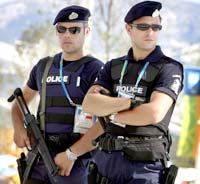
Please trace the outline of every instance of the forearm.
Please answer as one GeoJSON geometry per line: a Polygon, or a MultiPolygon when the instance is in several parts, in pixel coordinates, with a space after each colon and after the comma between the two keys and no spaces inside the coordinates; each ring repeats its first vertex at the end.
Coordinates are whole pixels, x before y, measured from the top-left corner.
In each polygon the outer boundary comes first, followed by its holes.
{"type": "Polygon", "coordinates": [[[156,124],[160,122],[165,116],[170,108],[173,102],[173,99],[169,96],[163,93],[155,91],[152,95],[149,103],[147,103],[140,105],[133,109],[129,111],[126,111],[118,113],[115,118],[116,122],[123,124],[131,125],[136,126],[143,126],[152,124],[156,124]]]}
{"type": "Polygon", "coordinates": [[[24,128],[23,118],[19,108],[16,102],[17,101],[15,101],[11,109],[12,124],[13,124],[14,131],[21,130],[19,129],[24,128]]]}
{"type": "Polygon", "coordinates": [[[122,111],[126,109],[129,109],[130,105],[130,99],[126,98],[120,98],[107,96],[97,93],[89,93],[84,100],[83,105],[83,110],[86,112],[94,114],[98,116],[106,116],[116,112],[122,111]]]}
{"type": "Polygon", "coordinates": [[[27,130],[24,125],[23,118],[20,110],[16,102],[14,102],[14,103],[11,110],[12,122],[14,131],[13,140],[16,145],[20,148],[24,148],[25,146],[29,148],[30,149],[31,149],[30,140],[29,142],[29,137],[27,135],[27,130]]]}
{"type": "Polygon", "coordinates": [[[137,126],[144,126],[156,123],[156,120],[153,114],[154,114],[153,110],[146,104],[142,105],[141,105],[132,110],[128,111],[124,111],[120,112],[119,113],[115,115],[115,121],[122,124],[137,126]]]}
{"type": "MultiPolygon", "coordinates": [[[[15,100],[12,106],[11,110],[11,114],[14,131],[14,141],[18,147],[22,148],[26,146],[30,148],[31,147],[30,144],[29,137],[27,135],[27,130],[24,126],[24,123],[23,116],[19,107],[16,100],[15,100]]],[[[36,93],[36,91],[32,90],[27,86],[25,86],[23,92],[24,98],[27,103],[28,104],[35,95],[36,93]]]]}
{"type": "MultiPolygon", "coordinates": [[[[16,100],[14,100],[11,110],[11,113],[12,121],[14,129],[18,129],[19,128],[24,127],[23,116],[18,105],[16,100]]],[[[33,90],[26,85],[23,89],[22,91],[23,93],[24,98],[27,104],[28,105],[31,100],[36,96],[37,92],[38,91],[33,90]]]]}
{"type": "Polygon", "coordinates": [[[90,128],[82,138],[70,147],[70,148],[74,154],[75,153],[78,156],[80,156],[96,148],[93,144],[92,146],[92,140],[94,140],[102,134],[104,133],[104,131],[102,127],[99,122],[96,122],[92,128],[90,128]]]}

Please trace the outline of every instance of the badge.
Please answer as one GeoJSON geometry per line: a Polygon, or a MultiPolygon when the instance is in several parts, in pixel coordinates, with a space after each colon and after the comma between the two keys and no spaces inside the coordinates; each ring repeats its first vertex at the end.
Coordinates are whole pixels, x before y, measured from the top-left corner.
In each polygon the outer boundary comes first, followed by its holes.
{"type": "Polygon", "coordinates": [[[152,17],[156,17],[160,15],[160,11],[157,9],[152,13],[152,17]]]}
{"type": "Polygon", "coordinates": [[[89,128],[93,127],[92,126],[96,121],[96,116],[92,115],[88,113],[84,113],[82,107],[83,106],[77,106],[75,111],[74,126],[73,131],[74,133],[78,133],[85,134],[89,128]]]}
{"type": "Polygon", "coordinates": [[[175,94],[178,95],[180,84],[181,84],[180,79],[175,79],[173,83],[170,88],[171,88],[172,92],[173,90],[175,94]]]}
{"type": "Polygon", "coordinates": [[[78,18],[78,14],[74,12],[73,12],[68,16],[69,20],[73,20],[78,18]]]}

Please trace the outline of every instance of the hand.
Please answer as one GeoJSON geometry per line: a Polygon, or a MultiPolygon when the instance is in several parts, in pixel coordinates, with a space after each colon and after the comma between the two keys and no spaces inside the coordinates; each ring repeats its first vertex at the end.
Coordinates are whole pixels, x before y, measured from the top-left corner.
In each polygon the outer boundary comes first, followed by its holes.
{"type": "Polygon", "coordinates": [[[114,113],[109,116],[110,122],[121,127],[125,128],[127,126],[125,124],[121,123],[120,124],[117,120],[117,117],[118,113],[114,113]]]}
{"type": "Polygon", "coordinates": [[[27,129],[23,127],[18,128],[20,129],[15,129],[14,132],[14,141],[16,145],[20,148],[22,148],[27,147],[30,151],[31,147],[31,144],[27,133],[27,129]]]}
{"type": "Polygon", "coordinates": [[[54,159],[55,163],[59,168],[59,174],[62,176],[69,176],[72,168],[73,166],[75,161],[71,160],[68,159],[66,153],[64,152],[60,152],[62,153],[57,154],[54,159]]]}
{"type": "Polygon", "coordinates": [[[110,92],[106,89],[102,87],[98,87],[100,86],[96,87],[95,87],[93,92],[95,93],[102,94],[109,96],[110,92]]]}

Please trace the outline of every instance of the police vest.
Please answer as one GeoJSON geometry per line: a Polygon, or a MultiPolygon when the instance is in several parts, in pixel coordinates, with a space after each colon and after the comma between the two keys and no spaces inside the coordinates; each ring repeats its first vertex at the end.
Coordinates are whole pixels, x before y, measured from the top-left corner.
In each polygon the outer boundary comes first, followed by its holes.
{"type": "MultiPolygon", "coordinates": [[[[135,84],[138,76],[144,65],[145,64],[141,62],[135,63],[129,62],[123,78],[123,83],[120,87],[119,82],[121,72],[125,58],[126,57],[120,57],[122,58],[115,59],[111,61],[111,74],[113,81],[113,96],[117,96],[118,95],[118,91],[120,90],[125,93],[129,93],[135,94],[135,99],[138,100],[143,103],[147,103],[150,101],[150,97],[153,91],[154,86],[154,82],[156,79],[156,77],[160,70],[163,66],[168,61],[167,57],[165,57],[161,58],[158,62],[151,62],[147,68],[137,88],[135,88],[135,84]]],[[[162,135],[167,134],[168,126],[173,110],[174,106],[172,106],[167,113],[163,120],[157,124],[144,126],[131,126],[127,125],[125,129],[112,123],[107,123],[106,128],[106,132],[114,133],[122,135],[148,136],[158,136],[162,135]]]]}
{"type": "MultiPolygon", "coordinates": [[[[76,107],[71,105],[65,94],[61,84],[61,81],[59,73],[59,67],[55,67],[55,63],[61,59],[55,54],[54,61],[50,67],[46,80],[46,84],[45,119],[45,129],[47,133],[50,131],[54,130],[58,133],[67,133],[73,131],[74,117],[76,107]]],[[[72,62],[63,67],[63,80],[69,93],[70,97],[75,104],[82,104],[83,99],[86,93],[81,87],[78,83],[81,81],[80,77],[86,63],[96,59],[90,56],[86,56],[81,60],[76,62],[72,62]]],[[[41,98],[40,103],[38,109],[38,115],[41,109],[41,98]]],[[[41,67],[44,72],[45,65],[44,63],[41,67]]],[[[39,114],[37,119],[40,119],[39,114]]],[[[41,97],[41,90],[40,95],[41,97]]]]}

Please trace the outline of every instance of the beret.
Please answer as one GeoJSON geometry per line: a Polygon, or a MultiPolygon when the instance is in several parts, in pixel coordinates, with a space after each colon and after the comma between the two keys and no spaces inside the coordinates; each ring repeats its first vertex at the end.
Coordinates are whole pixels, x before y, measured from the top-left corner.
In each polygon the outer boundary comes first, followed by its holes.
{"type": "Polygon", "coordinates": [[[162,4],[160,2],[152,1],[144,1],[142,2],[141,2],[135,5],[129,10],[124,19],[124,20],[126,23],[130,23],[137,19],[142,17],[145,16],[149,16],[156,17],[160,15],[160,9],[162,8],[162,4]]]}
{"type": "Polygon", "coordinates": [[[91,14],[89,10],[89,9],[79,6],[75,5],[71,5],[73,6],[69,6],[64,8],[60,10],[55,18],[54,22],[53,23],[54,26],[57,22],[73,22],[84,21],[88,21],[88,19],[91,14]]]}

